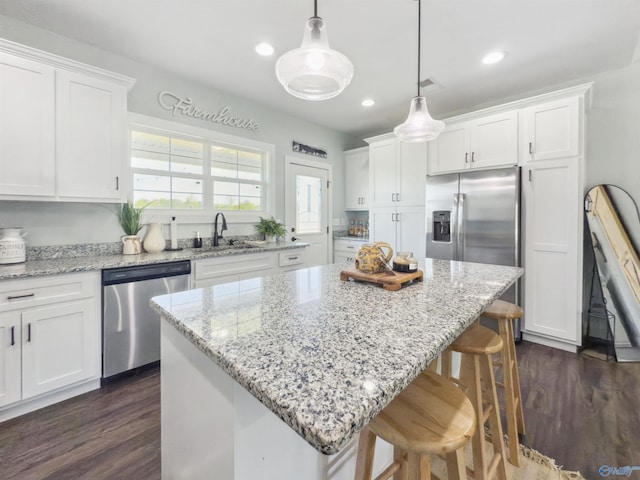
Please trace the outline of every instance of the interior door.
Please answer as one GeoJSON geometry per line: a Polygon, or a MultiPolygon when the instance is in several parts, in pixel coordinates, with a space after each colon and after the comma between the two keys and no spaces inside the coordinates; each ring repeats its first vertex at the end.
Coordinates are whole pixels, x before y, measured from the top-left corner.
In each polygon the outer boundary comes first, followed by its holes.
{"type": "Polygon", "coordinates": [[[289,232],[289,240],[298,240],[309,244],[306,266],[324,265],[328,263],[329,237],[329,167],[314,162],[314,166],[303,160],[290,159],[287,164],[288,168],[287,183],[285,193],[286,225],[289,232]]]}

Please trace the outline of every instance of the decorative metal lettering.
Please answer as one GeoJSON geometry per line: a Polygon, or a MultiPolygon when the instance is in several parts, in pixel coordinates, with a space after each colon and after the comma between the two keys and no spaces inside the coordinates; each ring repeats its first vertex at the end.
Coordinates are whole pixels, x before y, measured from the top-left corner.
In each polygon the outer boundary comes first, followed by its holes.
{"type": "Polygon", "coordinates": [[[174,116],[180,113],[183,115],[209,122],[222,124],[233,127],[242,128],[252,131],[259,129],[259,124],[251,119],[245,119],[229,115],[231,109],[227,106],[223,107],[216,113],[203,110],[194,105],[190,97],[183,98],[169,91],[161,91],[158,96],[158,103],[165,109],[172,111],[174,116]]]}

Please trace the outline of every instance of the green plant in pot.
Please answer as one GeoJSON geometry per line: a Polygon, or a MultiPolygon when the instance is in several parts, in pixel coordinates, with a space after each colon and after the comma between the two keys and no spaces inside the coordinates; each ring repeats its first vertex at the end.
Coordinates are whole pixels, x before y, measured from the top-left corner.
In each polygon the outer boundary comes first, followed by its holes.
{"type": "Polygon", "coordinates": [[[142,253],[142,247],[140,239],[138,235],[143,226],[142,219],[142,214],[146,206],[140,207],[136,207],[130,199],[126,203],[122,204],[118,213],[118,218],[122,227],[122,228],[126,235],[122,237],[123,247],[123,254],[138,254],[142,253]]]}
{"type": "Polygon", "coordinates": [[[277,237],[281,237],[285,235],[286,231],[285,227],[283,223],[279,223],[272,215],[270,218],[266,218],[260,217],[260,221],[255,227],[258,233],[264,236],[265,240],[270,243],[275,242],[277,237]]]}

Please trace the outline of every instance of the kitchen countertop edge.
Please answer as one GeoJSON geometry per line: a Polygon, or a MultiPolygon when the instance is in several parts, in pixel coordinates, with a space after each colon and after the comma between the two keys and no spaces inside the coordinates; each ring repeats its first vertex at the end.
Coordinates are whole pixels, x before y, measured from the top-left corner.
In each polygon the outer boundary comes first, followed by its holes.
{"type": "Polygon", "coordinates": [[[268,252],[281,251],[308,247],[309,243],[280,243],[258,247],[237,248],[224,248],[220,250],[213,250],[185,249],[181,251],[165,251],[158,253],[146,253],[135,255],[114,255],[92,256],[69,258],[61,258],[42,260],[34,260],[18,264],[0,265],[0,280],[39,277],[69,273],[84,272],[113,268],[171,262],[186,260],[196,260],[268,252]]]}

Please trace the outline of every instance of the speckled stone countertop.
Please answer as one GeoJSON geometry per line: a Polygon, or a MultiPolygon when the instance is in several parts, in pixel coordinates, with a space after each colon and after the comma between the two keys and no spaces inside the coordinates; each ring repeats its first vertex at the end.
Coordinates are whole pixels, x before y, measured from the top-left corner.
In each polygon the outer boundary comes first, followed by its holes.
{"type": "Polygon", "coordinates": [[[234,246],[213,247],[200,249],[185,249],[181,251],[173,252],[165,251],[153,254],[145,253],[137,255],[127,255],[117,254],[58,258],[38,260],[29,260],[25,263],[9,265],[0,265],[0,280],[16,278],[34,277],[76,272],[81,272],[128,266],[168,262],[189,259],[193,260],[217,257],[302,248],[309,245],[306,243],[277,243],[256,247],[234,246]]]}
{"type": "Polygon", "coordinates": [[[326,454],[336,453],[406,386],[524,272],[520,268],[426,259],[419,264],[424,273],[424,281],[405,285],[400,291],[387,291],[375,285],[338,279],[344,265],[335,264],[152,298],[151,306],[197,347],[319,451],[326,454]]]}

